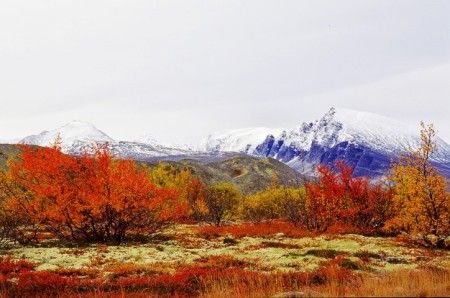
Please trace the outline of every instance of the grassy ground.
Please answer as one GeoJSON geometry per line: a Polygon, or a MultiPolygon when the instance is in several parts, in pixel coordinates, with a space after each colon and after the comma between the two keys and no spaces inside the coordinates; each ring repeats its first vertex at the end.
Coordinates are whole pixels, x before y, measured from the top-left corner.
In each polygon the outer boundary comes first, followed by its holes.
{"type": "Polygon", "coordinates": [[[158,235],[146,244],[129,244],[118,246],[92,245],[77,247],[50,240],[38,246],[28,247],[14,247],[2,250],[4,267],[13,266],[5,263],[9,255],[12,260],[24,259],[36,265],[31,271],[30,283],[22,282],[19,268],[8,275],[0,266],[0,277],[5,275],[0,292],[5,296],[38,294],[107,297],[111,295],[160,296],[248,297],[257,296],[263,297],[344,296],[450,296],[450,251],[417,247],[394,238],[368,237],[357,235],[311,235],[280,222],[270,225],[241,225],[217,228],[194,225],[178,225],[158,235]],[[34,288],[30,285],[39,284],[39,275],[50,274],[47,280],[57,280],[64,288],[53,288],[42,281],[42,287],[34,288]]]}

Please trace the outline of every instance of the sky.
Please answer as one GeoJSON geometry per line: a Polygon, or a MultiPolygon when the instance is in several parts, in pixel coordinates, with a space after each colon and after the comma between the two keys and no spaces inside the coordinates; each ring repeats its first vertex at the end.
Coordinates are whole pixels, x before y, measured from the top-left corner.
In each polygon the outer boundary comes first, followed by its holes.
{"type": "Polygon", "coordinates": [[[229,0],[180,1],[166,0],[153,1],[77,0],[26,0],[0,1],[0,139],[15,139],[59,127],[73,120],[87,121],[117,140],[132,140],[145,133],[165,142],[197,144],[201,139],[218,130],[260,126],[290,128],[318,119],[332,107],[370,112],[394,118],[418,126],[420,120],[434,124],[440,137],[450,144],[450,1],[378,0],[303,1],[229,0]]]}

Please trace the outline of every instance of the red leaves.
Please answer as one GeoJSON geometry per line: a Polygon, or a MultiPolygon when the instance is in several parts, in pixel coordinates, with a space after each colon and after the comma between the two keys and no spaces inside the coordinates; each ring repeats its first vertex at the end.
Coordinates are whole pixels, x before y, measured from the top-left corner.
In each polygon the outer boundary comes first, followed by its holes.
{"type": "Polygon", "coordinates": [[[47,295],[55,295],[62,292],[65,288],[71,288],[78,284],[78,281],[76,277],[63,277],[57,274],[47,271],[34,272],[32,271],[22,271],[18,276],[18,280],[17,287],[19,293],[24,294],[33,295],[37,293],[44,293],[47,295]]]}
{"type": "Polygon", "coordinates": [[[219,227],[213,226],[205,226],[198,229],[198,235],[203,238],[209,239],[221,236],[231,235],[237,239],[244,237],[265,237],[282,233],[284,236],[294,238],[299,238],[307,236],[311,236],[309,232],[303,229],[300,229],[292,224],[287,222],[274,221],[273,223],[246,224],[223,226],[219,227]]]}
{"type": "Polygon", "coordinates": [[[8,204],[21,216],[28,218],[28,224],[42,226],[52,231],[59,236],[70,240],[81,241],[112,241],[119,244],[128,234],[136,234],[145,235],[155,231],[169,222],[186,214],[187,205],[178,200],[179,194],[176,190],[160,187],[155,187],[144,170],[139,169],[135,163],[129,160],[115,160],[106,146],[96,150],[92,156],[85,154],[78,158],[63,154],[56,142],[52,148],[40,148],[24,146],[20,161],[13,162],[10,169],[12,178],[20,187],[21,191],[10,196],[8,204]]]}
{"type": "Polygon", "coordinates": [[[305,224],[309,230],[323,232],[334,225],[343,225],[351,229],[357,228],[365,232],[371,232],[381,227],[390,214],[389,209],[392,195],[390,189],[383,189],[381,185],[370,186],[368,178],[352,178],[352,168],[346,165],[342,160],[336,163],[338,169],[338,173],[333,172],[329,166],[319,166],[318,171],[320,175],[318,182],[306,184],[308,196],[307,205],[307,216],[305,224]]]}
{"type": "Polygon", "coordinates": [[[16,261],[12,260],[10,256],[6,257],[8,258],[4,258],[0,257],[0,275],[9,278],[13,278],[19,272],[26,270],[26,271],[31,270],[35,268],[35,265],[31,263],[24,260],[20,260],[16,261]]]}

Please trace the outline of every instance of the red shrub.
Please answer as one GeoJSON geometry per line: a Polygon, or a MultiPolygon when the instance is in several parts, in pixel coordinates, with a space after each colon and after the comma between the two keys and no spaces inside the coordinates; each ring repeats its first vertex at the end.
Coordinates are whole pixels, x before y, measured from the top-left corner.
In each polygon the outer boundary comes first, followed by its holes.
{"type": "Polygon", "coordinates": [[[28,271],[34,269],[36,265],[22,259],[17,261],[11,260],[11,256],[9,256],[5,259],[1,257],[0,258],[0,274],[4,276],[10,277],[14,277],[19,273],[24,270],[28,271]]]}
{"type": "Polygon", "coordinates": [[[145,276],[123,277],[109,283],[111,289],[124,288],[129,291],[145,290],[162,295],[168,295],[170,296],[175,295],[198,296],[203,288],[201,278],[213,274],[217,274],[217,270],[196,268],[194,267],[189,269],[184,269],[178,272],[173,275],[169,274],[163,274],[156,276],[145,276]]]}
{"type": "Polygon", "coordinates": [[[300,229],[292,224],[287,222],[276,221],[270,224],[268,223],[258,223],[260,224],[246,223],[237,225],[217,227],[215,226],[208,226],[199,228],[197,233],[201,238],[209,239],[230,234],[235,238],[250,237],[267,237],[275,234],[282,233],[287,237],[295,238],[299,238],[312,235],[311,233],[305,230],[300,229]]]}
{"type": "Polygon", "coordinates": [[[338,161],[336,165],[338,172],[334,172],[329,166],[322,165],[317,168],[320,176],[318,182],[311,182],[306,184],[307,194],[306,214],[304,224],[309,230],[321,232],[329,231],[330,227],[339,226],[341,231],[348,229],[349,233],[356,230],[367,233],[371,233],[378,230],[383,227],[385,221],[392,216],[391,204],[392,198],[392,190],[388,188],[384,188],[379,184],[371,186],[369,178],[365,177],[354,178],[352,175],[352,168],[348,166],[342,161],[338,161]]]}
{"type": "Polygon", "coordinates": [[[67,288],[74,288],[77,284],[77,280],[73,277],[63,277],[57,274],[47,271],[34,272],[32,271],[22,271],[18,276],[18,281],[17,285],[19,293],[36,293],[45,294],[49,295],[58,293],[67,288]]]}

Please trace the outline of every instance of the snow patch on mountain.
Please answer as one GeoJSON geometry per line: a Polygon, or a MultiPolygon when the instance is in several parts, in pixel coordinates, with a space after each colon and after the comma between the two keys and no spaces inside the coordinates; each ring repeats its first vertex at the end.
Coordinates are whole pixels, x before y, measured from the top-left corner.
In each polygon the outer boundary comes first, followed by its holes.
{"type": "Polygon", "coordinates": [[[192,153],[191,150],[173,146],[166,146],[161,144],[155,139],[148,134],[140,141],[116,141],[98,129],[93,125],[89,123],[80,121],[73,121],[61,127],[50,131],[44,131],[39,134],[29,136],[19,141],[18,143],[42,146],[46,147],[53,145],[58,136],[61,138],[61,150],[65,153],[76,155],[80,155],[86,150],[92,153],[97,143],[100,147],[108,142],[110,151],[117,157],[144,160],[150,158],[162,156],[183,155],[188,155],[192,153]]]}
{"type": "Polygon", "coordinates": [[[343,139],[351,142],[365,145],[381,151],[388,150],[394,152],[399,149],[408,149],[417,148],[420,144],[419,137],[419,130],[418,126],[412,126],[396,120],[383,116],[365,112],[360,112],[343,109],[334,109],[333,121],[344,124],[341,133],[343,139]]]}
{"type": "Polygon", "coordinates": [[[154,145],[158,145],[160,144],[157,139],[153,134],[147,132],[140,135],[137,138],[133,139],[133,142],[141,143],[145,144],[154,145]]]}
{"type": "MultiPolygon", "coordinates": [[[[372,113],[356,111],[339,108],[331,108],[320,120],[311,125],[311,129],[307,132],[313,135],[309,137],[301,137],[305,139],[313,141],[305,143],[302,148],[307,148],[315,144],[327,148],[331,148],[340,143],[347,142],[370,148],[375,151],[398,155],[400,153],[417,149],[420,145],[420,130],[419,126],[413,126],[394,119],[372,113]]],[[[433,159],[447,161],[450,156],[450,146],[437,136],[436,141],[438,149],[433,159]]],[[[292,142],[298,142],[298,138],[292,142]]]]}
{"type": "Polygon", "coordinates": [[[54,143],[58,136],[61,138],[61,147],[64,152],[68,152],[71,147],[79,143],[99,143],[114,142],[114,140],[91,124],[83,121],[73,121],[59,128],[49,131],[44,131],[39,134],[29,136],[19,141],[19,143],[43,146],[50,146],[54,143]]]}
{"type": "Polygon", "coordinates": [[[351,143],[365,145],[377,150],[384,151],[388,150],[393,152],[404,147],[408,149],[414,148],[418,146],[418,129],[396,120],[371,113],[354,111],[345,109],[341,109],[331,108],[320,120],[310,123],[304,123],[300,126],[286,131],[276,139],[283,139],[285,144],[294,146],[299,149],[304,150],[309,150],[312,145],[318,145],[326,148],[330,148],[340,143],[347,141],[351,143]]]}
{"type": "Polygon", "coordinates": [[[260,127],[255,128],[249,128],[230,130],[232,129],[219,131],[210,135],[201,141],[197,149],[200,151],[215,152],[234,152],[253,153],[256,148],[256,146],[264,141],[268,135],[279,135],[282,131],[282,129],[275,129],[260,127]]]}
{"type": "Polygon", "coordinates": [[[151,145],[154,146],[162,146],[175,149],[192,151],[194,148],[192,145],[188,144],[176,144],[159,140],[152,134],[148,132],[147,132],[140,135],[139,136],[139,137],[134,139],[133,142],[151,145]]]}

